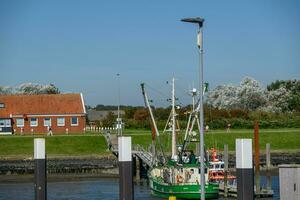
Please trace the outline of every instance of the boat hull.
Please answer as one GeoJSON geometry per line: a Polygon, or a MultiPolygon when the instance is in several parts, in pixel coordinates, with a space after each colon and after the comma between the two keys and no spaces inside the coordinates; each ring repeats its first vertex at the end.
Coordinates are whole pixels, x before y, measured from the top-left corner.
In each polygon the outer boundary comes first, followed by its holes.
{"type": "MultiPolygon", "coordinates": [[[[150,179],[150,186],[152,195],[163,198],[167,198],[170,196],[176,196],[176,198],[181,199],[200,199],[200,185],[196,184],[191,184],[185,185],[187,184],[181,184],[171,185],[158,182],[154,179],[150,179]]],[[[205,198],[210,199],[214,199],[218,198],[219,194],[218,195],[219,191],[218,184],[209,184],[205,186],[205,198]]]]}

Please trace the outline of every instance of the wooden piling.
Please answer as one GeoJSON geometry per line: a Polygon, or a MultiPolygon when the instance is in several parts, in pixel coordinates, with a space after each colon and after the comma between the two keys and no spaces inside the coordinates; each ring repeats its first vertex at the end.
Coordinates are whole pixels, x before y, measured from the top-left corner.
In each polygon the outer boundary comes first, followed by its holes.
{"type": "Polygon", "coordinates": [[[253,177],[253,166],[252,161],[253,157],[252,150],[252,140],[250,139],[236,139],[236,163],[237,185],[237,199],[240,200],[253,200],[254,198],[254,193],[253,188],[254,190],[253,177]]]}
{"type": "Polygon", "coordinates": [[[268,142],[266,145],[266,166],[267,170],[269,170],[271,166],[271,162],[270,151],[270,145],[268,142]]]}
{"type": "Polygon", "coordinates": [[[120,179],[119,184],[119,199],[122,200],[133,200],[134,198],[133,181],[132,164],[131,141],[131,137],[127,137],[121,136],[123,137],[118,137],[118,147],[119,153],[118,151],[119,169],[119,175],[120,179]]]}
{"type": "Polygon", "coordinates": [[[270,145],[268,142],[266,145],[266,167],[267,183],[267,189],[270,190],[271,190],[271,184],[272,186],[271,180],[271,176],[270,172],[271,164],[270,147],[270,145]]]}
{"type": "Polygon", "coordinates": [[[136,170],[135,173],[136,171],[135,178],[138,183],[140,180],[140,158],[136,156],[135,159],[136,170]]]}
{"type": "Polygon", "coordinates": [[[35,200],[46,200],[47,198],[47,179],[46,170],[47,172],[46,165],[45,145],[45,139],[43,138],[38,138],[34,139],[34,161],[35,159],[34,178],[35,182],[34,186],[35,190],[35,200]]]}
{"type": "Polygon", "coordinates": [[[256,193],[259,193],[260,191],[260,163],[259,154],[260,156],[259,147],[259,126],[257,121],[255,121],[254,130],[255,149],[255,183],[256,193]]]}

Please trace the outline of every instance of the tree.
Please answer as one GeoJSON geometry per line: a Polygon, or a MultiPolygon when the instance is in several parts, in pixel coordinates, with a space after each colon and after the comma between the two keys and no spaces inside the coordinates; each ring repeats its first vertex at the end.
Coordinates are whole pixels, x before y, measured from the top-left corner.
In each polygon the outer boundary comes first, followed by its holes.
{"type": "Polygon", "coordinates": [[[59,89],[53,84],[49,84],[51,85],[47,85],[43,87],[44,92],[47,94],[59,94],[60,93],[59,89]]]}
{"type": "Polygon", "coordinates": [[[273,82],[267,86],[267,91],[268,89],[270,101],[274,101],[273,105],[278,108],[278,107],[283,111],[287,111],[291,112],[296,111],[300,111],[300,80],[275,80],[277,81],[273,82]]]}
{"type": "Polygon", "coordinates": [[[0,94],[12,94],[13,92],[13,88],[8,86],[0,86],[0,94]]]}
{"type": "Polygon", "coordinates": [[[114,112],[109,112],[106,117],[102,120],[102,125],[105,127],[113,127],[115,123],[116,119],[116,116],[112,113],[114,112]]]}
{"type": "Polygon", "coordinates": [[[140,121],[147,120],[148,116],[148,111],[144,108],[140,109],[137,109],[134,114],[134,119],[140,121]]]}
{"type": "Polygon", "coordinates": [[[47,85],[36,84],[28,83],[24,83],[20,85],[15,87],[1,86],[0,87],[0,94],[59,94],[60,92],[58,88],[53,84],[47,85]]]}
{"type": "Polygon", "coordinates": [[[250,77],[245,77],[242,81],[238,89],[238,99],[243,110],[250,110],[252,111],[265,106],[267,100],[264,92],[264,88],[261,87],[260,83],[256,80],[250,77]]]}
{"type": "Polygon", "coordinates": [[[218,109],[234,109],[253,110],[258,109],[262,107],[266,104],[266,98],[264,90],[258,81],[250,77],[245,77],[241,82],[239,86],[235,86],[230,84],[226,85],[217,86],[215,89],[208,93],[207,99],[207,103],[218,109]]]}
{"type": "Polygon", "coordinates": [[[230,85],[221,85],[216,87],[215,89],[208,93],[207,99],[207,103],[211,105],[216,108],[220,109],[224,109],[239,108],[240,106],[240,102],[238,98],[238,87],[234,86],[229,84],[230,85]]]}

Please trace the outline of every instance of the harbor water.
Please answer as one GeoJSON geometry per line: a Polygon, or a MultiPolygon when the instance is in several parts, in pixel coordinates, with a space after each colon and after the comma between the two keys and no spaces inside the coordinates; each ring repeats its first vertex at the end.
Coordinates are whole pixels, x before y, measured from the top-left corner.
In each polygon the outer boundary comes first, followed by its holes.
{"type": "MultiPolygon", "coordinates": [[[[62,181],[61,177],[59,180],[54,180],[48,181],[48,188],[47,186],[48,194],[48,199],[53,200],[87,200],[85,199],[94,200],[116,200],[120,197],[118,195],[119,187],[118,178],[83,178],[79,179],[62,181]]],[[[34,200],[34,187],[33,182],[27,181],[21,181],[23,182],[17,181],[0,181],[0,200],[34,200]]],[[[134,187],[135,199],[152,200],[159,200],[151,195],[149,187],[146,180],[139,183],[135,183],[134,187]]],[[[279,178],[277,174],[276,176],[272,176],[272,188],[274,191],[274,197],[268,199],[279,199],[279,178]]],[[[264,186],[266,185],[266,177],[262,176],[261,179],[261,185],[264,186]]],[[[221,196],[219,199],[223,199],[221,196]]]]}

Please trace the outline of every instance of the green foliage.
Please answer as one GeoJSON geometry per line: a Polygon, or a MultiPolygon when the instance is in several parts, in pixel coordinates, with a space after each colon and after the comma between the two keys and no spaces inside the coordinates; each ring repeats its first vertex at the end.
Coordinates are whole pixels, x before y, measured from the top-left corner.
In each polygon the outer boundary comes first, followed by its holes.
{"type": "Polygon", "coordinates": [[[112,113],[114,112],[109,112],[106,117],[102,120],[102,126],[107,127],[113,127],[116,121],[116,116],[112,113]]]}
{"type": "MultiPolygon", "coordinates": [[[[94,109],[99,111],[103,111],[116,110],[118,109],[118,106],[116,105],[107,105],[99,104],[95,106],[94,109]]],[[[140,106],[132,106],[124,105],[120,105],[120,109],[122,110],[131,109],[143,108],[140,106]]]]}
{"type": "Polygon", "coordinates": [[[285,88],[289,93],[289,96],[287,100],[288,106],[289,111],[300,111],[300,80],[296,80],[296,79],[294,80],[278,80],[274,82],[273,82],[267,86],[267,90],[269,91],[273,91],[277,90],[281,88],[285,88]]]}

